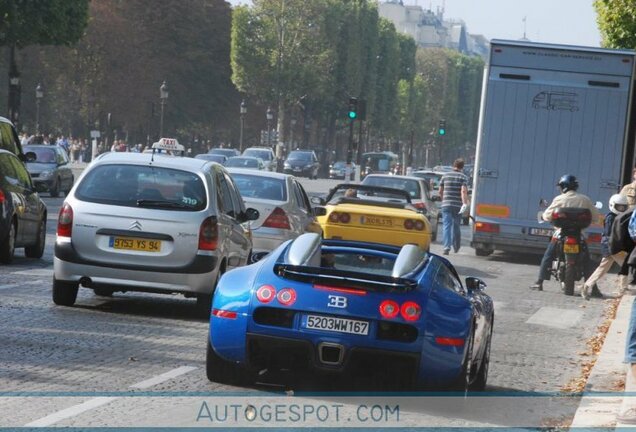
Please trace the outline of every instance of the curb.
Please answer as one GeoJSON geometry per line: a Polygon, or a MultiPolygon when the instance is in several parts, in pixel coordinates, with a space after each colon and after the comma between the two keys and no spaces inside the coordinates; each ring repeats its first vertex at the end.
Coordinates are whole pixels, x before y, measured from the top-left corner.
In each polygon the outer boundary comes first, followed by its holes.
{"type": "MultiPolygon", "coordinates": [[[[589,376],[585,389],[586,395],[582,397],[570,427],[588,428],[593,427],[601,427],[606,428],[616,425],[616,417],[623,410],[626,399],[622,393],[616,391],[616,383],[626,379],[626,368],[623,362],[625,341],[630,318],[632,304],[636,298],[634,290],[629,290],[622,298],[617,309],[615,318],[611,324],[606,336],[603,346],[589,376]],[[614,394],[594,396],[594,393],[601,393],[601,392],[614,394]]],[[[636,386],[633,382],[630,387],[626,382],[625,392],[636,391],[636,386]]]]}

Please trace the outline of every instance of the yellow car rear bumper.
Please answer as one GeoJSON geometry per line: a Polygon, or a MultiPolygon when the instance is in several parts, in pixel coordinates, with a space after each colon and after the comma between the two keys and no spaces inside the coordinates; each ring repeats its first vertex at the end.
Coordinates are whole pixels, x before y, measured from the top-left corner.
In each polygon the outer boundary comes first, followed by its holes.
{"type": "Polygon", "coordinates": [[[328,239],[349,240],[354,241],[371,242],[398,246],[402,246],[406,244],[415,244],[426,250],[429,249],[431,241],[431,233],[427,231],[397,231],[384,229],[370,228],[365,228],[357,226],[335,225],[327,224],[323,226],[323,238],[328,239]]]}

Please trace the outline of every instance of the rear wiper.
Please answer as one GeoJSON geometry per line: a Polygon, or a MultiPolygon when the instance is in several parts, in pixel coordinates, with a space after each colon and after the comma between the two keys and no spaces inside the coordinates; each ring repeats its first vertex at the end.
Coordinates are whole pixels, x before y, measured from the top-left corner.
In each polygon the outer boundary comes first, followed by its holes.
{"type": "Polygon", "coordinates": [[[141,200],[137,200],[137,206],[142,207],[151,207],[172,208],[177,208],[181,209],[190,208],[186,205],[181,203],[161,200],[139,199],[141,200]]]}

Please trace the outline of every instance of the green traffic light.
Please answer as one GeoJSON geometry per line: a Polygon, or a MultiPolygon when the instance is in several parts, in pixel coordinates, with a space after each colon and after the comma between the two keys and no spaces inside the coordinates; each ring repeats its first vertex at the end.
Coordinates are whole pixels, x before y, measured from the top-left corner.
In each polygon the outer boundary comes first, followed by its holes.
{"type": "Polygon", "coordinates": [[[355,119],[357,117],[357,113],[354,111],[349,111],[348,115],[350,119],[355,119]]]}
{"type": "Polygon", "coordinates": [[[439,135],[445,135],[445,129],[439,129],[439,135]]]}

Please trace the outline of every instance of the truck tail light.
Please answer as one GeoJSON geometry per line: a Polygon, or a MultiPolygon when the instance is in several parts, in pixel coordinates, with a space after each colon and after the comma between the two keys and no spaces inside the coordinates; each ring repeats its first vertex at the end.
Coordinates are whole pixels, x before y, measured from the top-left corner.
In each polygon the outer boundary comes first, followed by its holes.
{"type": "Polygon", "coordinates": [[[72,233],[73,216],[73,212],[72,208],[68,203],[64,203],[59,213],[57,231],[57,236],[64,237],[71,237],[72,233]]]}
{"type": "Polygon", "coordinates": [[[488,223],[484,222],[476,222],[474,226],[475,227],[475,231],[489,233],[495,233],[495,234],[499,233],[499,225],[497,224],[488,223]]]}
{"type": "Polygon", "coordinates": [[[276,207],[264,222],[262,226],[265,227],[272,228],[285,229],[290,230],[290,225],[289,220],[284,210],[280,207],[276,207]]]}
{"type": "Polygon", "coordinates": [[[600,243],[602,238],[602,235],[597,233],[592,233],[594,234],[589,234],[588,238],[588,242],[593,243],[600,243]]]}
{"type": "Polygon", "coordinates": [[[200,227],[198,249],[201,250],[208,250],[206,251],[216,250],[218,238],[218,227],[216,219],[213,217],[207,217],[202,223],[200,227]]]}

